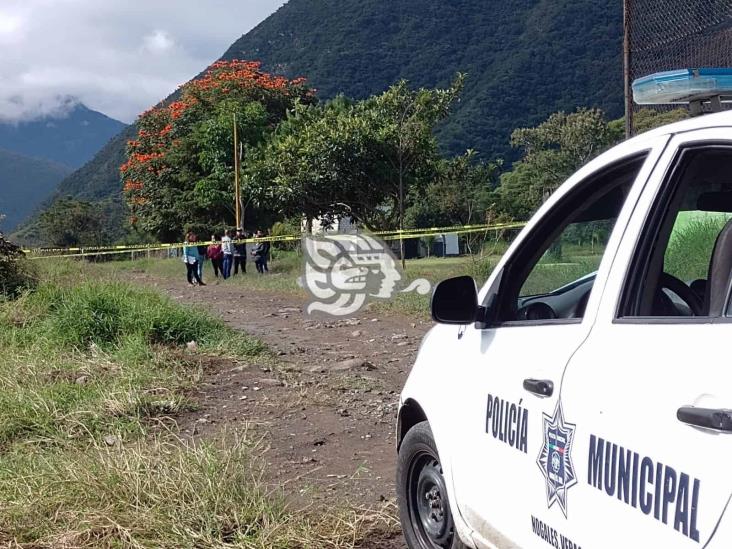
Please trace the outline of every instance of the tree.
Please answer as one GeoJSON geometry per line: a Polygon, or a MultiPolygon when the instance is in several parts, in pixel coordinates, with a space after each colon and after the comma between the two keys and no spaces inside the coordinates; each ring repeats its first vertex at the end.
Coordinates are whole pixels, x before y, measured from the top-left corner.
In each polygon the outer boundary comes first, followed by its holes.
{"type": "Polygon", "coordinates": [[[322,218],[328,221],[347,214],[369,228],[392,229],[401,219],[401,196],[408,196],[409,189],[432,179],[439,154],[433,132],[435,125],[446,116],[462,85],[462,76],[448,89],[431,89],[410,90],[406,82],[399,82],[380,95],[356,102],[340,97],[324,106],[299,106],[255,153],[250,154],[246,169],[246,181],[257,197],[259,203],[277,204],[278,212],[287,217],[301,215],[309,219],[322,218]]]}
{"type": "MultiPolygon", "coordinates": [[[[434,155],[436,143],[432,133],[437,123],[447,117],[450,106],[458,96],[464,85],[464,75],[459,73],[450,89],[442,90],[428,90],[423,88],[415,91],[409,88],[407,82],[403,80],[391,88],[384,94],[374,99],[375,106],[387,122],[383,136],[388,152],[388,156],[397,175],[396,196],[398,207],[398,222],[399,230],[404,230],[405,188],[414,184],[414,179],[419,178],[421,165],[425,159],[424,152],[431,149],[434,155]]],[[[400,255],[402,259],[402,266],[405,267],[404,241],[400,237],[400,255]]]]}
{"type": "Polygon", "coordinates": [[[71,198],[63,198],[54,202],[51,207],[40,215],[39,226],[43,239],[55,247],[76,247],[104,245],[110,243],[110,237],[105,228],[103,212],[96,206],[88,202],[78,201],[71,198]]]}
{"type": "Polygon", "coordinates": [[[373,126],[358,113],[351,102],[341,97],[322,107],[299,105],[264,145],[250,155],[246,161],[244,182],[246,191],[254,195],[257,206],[273,205],[282,217],[304,217],[308,220],[321,218],[327,221],[343,215],[350,215],[362,221],[369,219],[369,213],[383,201],[383,193],[378,186],[381,179],[378,162],[373,158],[377,136],[373,126]]]}
{"type": "Polygon", "coordinates": [[[469,150],[463,156],[438,161],[435,179],[412,193],[409,198],[410,205],[405,214],[405,223],[408,228],[417,228],[440,227],[459,225],[482,224],[491,219],[499,198],[496,191],[499,180],[500,162],[491,163],[477,162],[475,151],[469,150]]]}
{"type": "Polygon", "coordinates": [[[568,114],[561,112],[553,114],[544,122],[534,128],[521,128],[514,131],[511,138],[511,145],[523,150],[523,157],[514,164],[511,171],[501,176],[500,194],[503,209],[513,217],[519,219],[527,219],[559,185],[580,167],[602,152],[613,143],[613,135],[601,110],[581,108],[573,113],[568,114]]]}
{"type": "Polygon", "coordinates": [[[132,221],[162,239],[176,238],[192,223],[208,227],[231,225],[234,217],[233,126],[235,117],[244,153],[264,139],[297,103],[310,104],[315,102],[314,93],[301,78],[291,80],[263,72],[258,62],[234,61],[217,61],[203,76],[182,86],[178,100],[154,108],[141,115],[138,121],[138,137],[127,144],[127,161],[120,167],[126,198],[132,212],[132,221]]]}
{"type": "MultiPolygon", "coordinates": [[[[675,122],[686,119],[690,116],[687,108],[676,108],[672,110],[664,111],[655,110],[650,108],[643,108],[634,113],[633,118],[634,133],[637,135],[658,127],[675,122]]],[[[618,143],[624,140],[625,136],[625,117],[620,118],[609,122],[609,128],[612,135],[612,139],[613,143],[618,143]]]]}

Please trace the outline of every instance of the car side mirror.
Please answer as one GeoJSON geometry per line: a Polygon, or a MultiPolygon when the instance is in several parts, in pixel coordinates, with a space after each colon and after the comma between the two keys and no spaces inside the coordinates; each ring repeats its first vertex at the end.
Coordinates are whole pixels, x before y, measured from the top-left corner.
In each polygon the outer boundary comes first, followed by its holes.
{"type": "Polygon", "coordinates": [[[461,276],[442,281],[435,288],[431,302],[431,312],[433,321],[444,324],[468,324],[477,320],[479,309],[477,284],[471,276],[461,276]]]}

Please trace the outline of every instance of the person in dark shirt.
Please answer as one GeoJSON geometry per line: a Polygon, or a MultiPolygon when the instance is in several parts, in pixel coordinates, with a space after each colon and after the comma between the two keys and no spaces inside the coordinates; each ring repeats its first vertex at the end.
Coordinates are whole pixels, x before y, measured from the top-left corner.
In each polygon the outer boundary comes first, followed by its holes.
{"type": "MultiPolygon", "coordinates": [[[[246,274],[246,244],[243,242],[236,242],[233,246],[234,275],[238,274],[240,267],[242,274],[246,274]]],[[[241,230],[236,230],[235,241],[243,240],[245,236],[241,230]]]]}
{"type": "Polygon", "coordinates": [[[198,245],[199,260],[197,265],[198,277],[199,279],[203,279],[203,274],[205,261],[208,259],[207,252],[207,245],[198,245]]]}
{"type": "Polygon", "coordinates": [[[219,278],[219,271],[223,276],[223,254],[220,243],[217,242],[217,235],[211,235],[211,243],[207,249],[207,256],[211,261],[214,272],[216,278],[219,278]]]}
{"type": "MultiPolygon", "coordinates": [[[[259,274],[269,273],[267,263],[270,250],[270,242],[257,242],[252,251],[255,261],[255,265],[259,274]]],[[[265,235],[260,229],[256,233],[256,238],[263,238],[265,235]]]]}

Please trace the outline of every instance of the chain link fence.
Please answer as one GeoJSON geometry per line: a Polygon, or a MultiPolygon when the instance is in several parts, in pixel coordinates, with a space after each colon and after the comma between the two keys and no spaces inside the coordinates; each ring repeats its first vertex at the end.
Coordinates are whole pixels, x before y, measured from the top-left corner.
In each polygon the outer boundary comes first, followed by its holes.
{"type": "MultiPolygon", "coordinates": [[[[732,67],[732,0],[666,0],[662,2],[655,0],[625,0],[626,24],[629,54],[628,77],[630,81],[653,73],[683,68],[732,67]]],[[[637,110],[638,106],[634,104],[633,109],[637,110]]]]}

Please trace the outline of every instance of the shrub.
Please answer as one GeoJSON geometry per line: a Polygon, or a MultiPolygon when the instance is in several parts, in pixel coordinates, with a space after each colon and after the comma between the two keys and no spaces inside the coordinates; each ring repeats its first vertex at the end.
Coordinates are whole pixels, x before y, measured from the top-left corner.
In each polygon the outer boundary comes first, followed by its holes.
{"type": "MultiPolygon", "coordinates": [[[[277,222],[273,224],[270,232],[271,236],[275,237],[296,235],[301,232],[301,228],[293,221],[286,221],[282,222],[277,222]]],[[[274,242],[272,246],[276,249],[281,250],[297,251],[300,247],[300,240],[295,240],[293,241],[288,241],[274,242]]]]}
{"type": "Polygon", "coordinates": [[[23,291],[31,288],[35,285],[36,279],[34,272],[31,266],[25,258],[23,253],[19,247],[5,240],[1,232],[0,235],[0,298],[14,298],[21,294],[23,291]]]}

